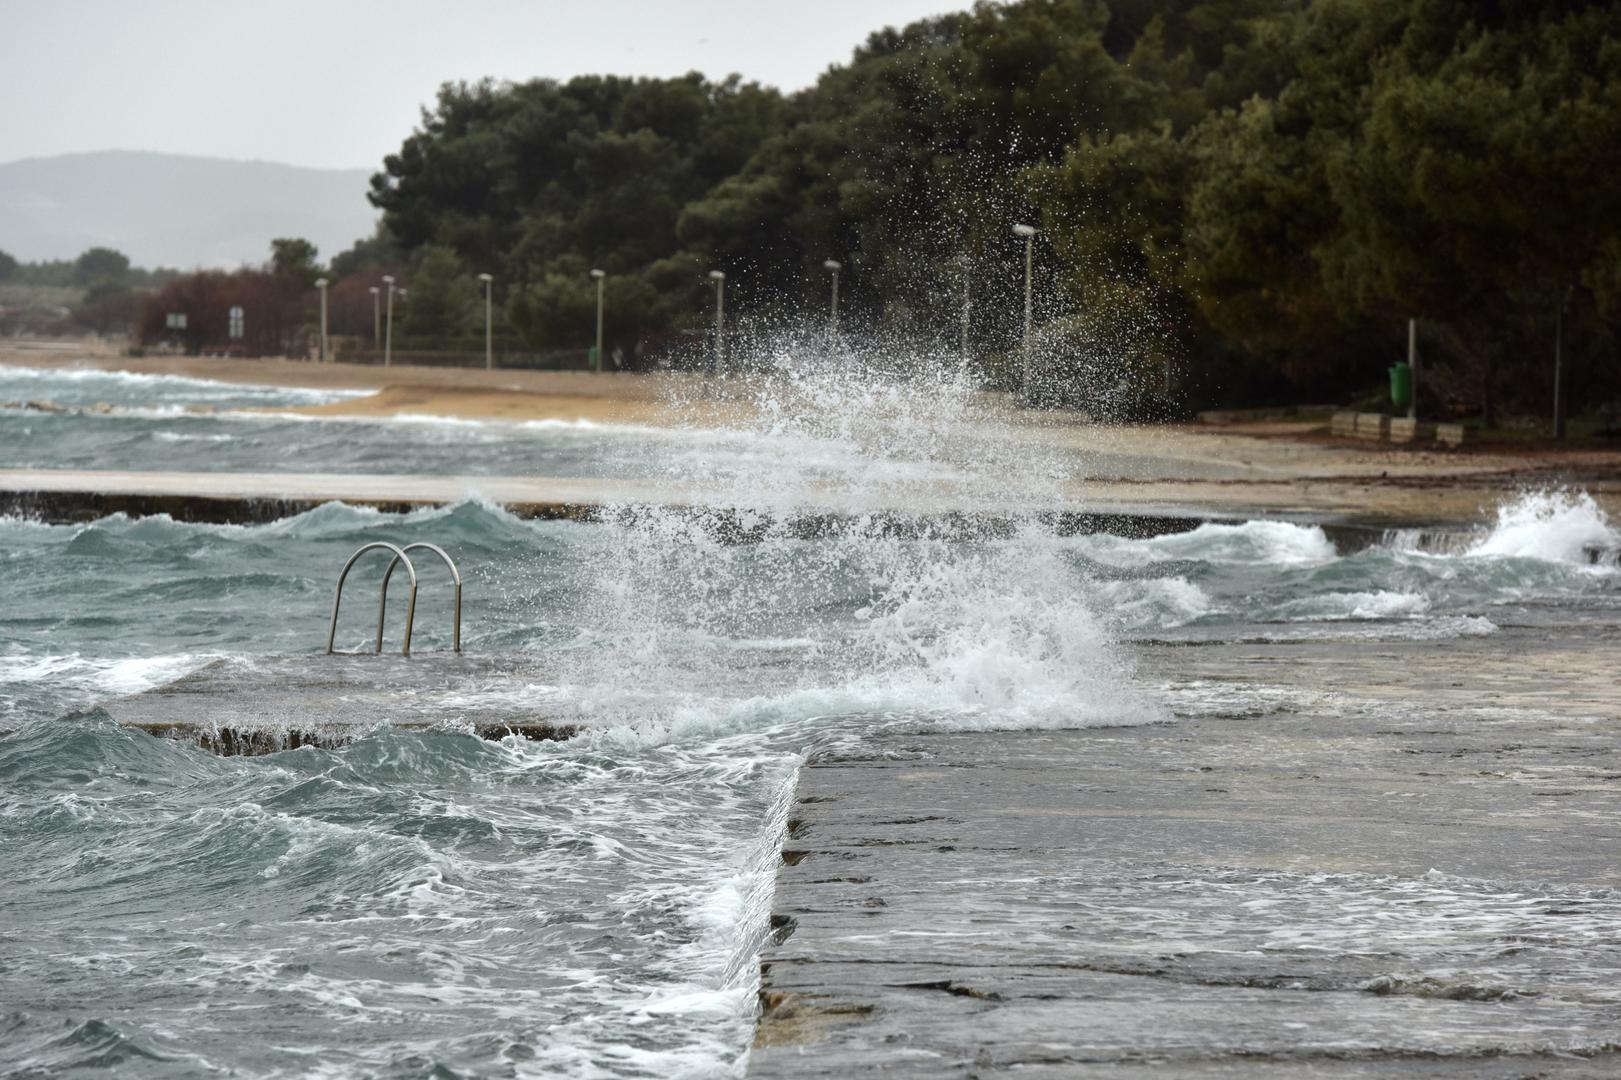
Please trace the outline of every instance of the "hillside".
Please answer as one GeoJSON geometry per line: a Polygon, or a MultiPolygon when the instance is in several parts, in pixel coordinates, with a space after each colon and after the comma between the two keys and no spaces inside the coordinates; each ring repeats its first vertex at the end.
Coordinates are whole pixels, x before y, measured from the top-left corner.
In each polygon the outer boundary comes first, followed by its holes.
{"type": "Polygon", "coordinates": [[[366,170],[320,170],[256,161],[241,161],[130,151],[108,151],[29,159],[0,164],[0,249],[23,261],[70,258],[95,245],[122,250],[137,266],[228,267],[265,261],[273,236],[302,236],[316,243],[323,255],[332,255],[371,232],[376,214],[365,199],[369,175],[366,170]]]}

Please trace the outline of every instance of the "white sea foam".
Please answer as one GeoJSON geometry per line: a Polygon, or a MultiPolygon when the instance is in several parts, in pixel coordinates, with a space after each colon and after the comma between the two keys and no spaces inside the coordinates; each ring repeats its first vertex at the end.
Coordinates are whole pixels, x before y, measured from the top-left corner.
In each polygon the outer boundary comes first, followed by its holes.
{"type": "Polygon", "coordinates": [[[1087,556],[1107,565],[1135,568],[1149,562],[1188,560],[1240,565],[1299,566],[1328,563],[1338,558],[1338,551],[1320,527],[1273,521],[1257,520],[1234,524],[1205,522],[1191,530],[1142,539],[1120,537],[1104,534],[1076,538],[1074,543],[1087,556]]]}
{"type": "Polygon", "coordinates": [[[1469,550],[1468,554],[1477,557],[1512,557],[1571,564],[1591,563],[1590,551],[1614,552],[1621,548],[1621,530],[1611,524],[1607,514],[1587,492],[1546,491],[1530,493],[1498,508],[1496,521],[1489,534],[1469,550]]]}
{"type": "Polygon", "coordinates": [[[78,687],[100,697],[133,694],[167,683],[216,659],[220,654],[176,654],[145,657],[124,657],[110,658],[88,657],[75,652],[40,656],[0,654],[0,685],[40,683],[53,687],[78,687]]]}
{"type": "Polygon", "coordinates": [[[796,536],[792,515],[837,488],[840,505],[893,508],[915,481],[949,479],[968,504],[1043,510],[1052,507],[1063,471],[1007,432],[968,422],[976,398],[969,384],[935,375],[919,386],[852,365],[849,357],[813,356],[807,361],[780,357],[773,372],[750,383],[755,392],[735,441],[760,453],[679,455],[669,463],[672,480],[702,483],[721,505],[747,507],[751,542],[733,545],[686,511],[626,508],[601,525],[608,553],[582,587],[596,622],[594,645],[560,657],[560,680],[584,715],[633,739],[687,738],[798,724],[824,728],[841,716],[884,717],[899,723],[977,727],[1057,726],[1152,721],[1164,716],[1132,691],[1126,667],[1096,611],[1097,597],[1064,541],[1031,520],[1003,538],[970,543],[894,535],[862,518],[830,523],[811,541],[796,536]],[[777,660],[744,666],[739,657],[756,642],[809,642],[775,649],[777,660]]]}
{"type": "Polygon", "coordinates": [[[1138,580],[1096,582],[1092,587],[1093,594],[1111,619],[1123,630],[1130,632],[1167,629],[1182,626],[1218,612],[1217,606],[1208,593],[1197,584],[1182,577],[1169,577],[1138,580]]]}
{"type": "Polygon", "coordinates": [[[1425,614],[1431,607],[1431,599],[1420,593],[1386,590],[1351,592],[1329,592],[1287,601],[1277,611],[1284,618],[1314,620],[1361,619],[1388,619],[1414,617],[1425,614]]]}
{"type": "Polygon", "coordinates": [[[238,437],[228,433],[192,433],[168,431],[160,431],[153,436],[157,441],[178,444],[191,443],[215,444],[233,441],[238,437]]]}

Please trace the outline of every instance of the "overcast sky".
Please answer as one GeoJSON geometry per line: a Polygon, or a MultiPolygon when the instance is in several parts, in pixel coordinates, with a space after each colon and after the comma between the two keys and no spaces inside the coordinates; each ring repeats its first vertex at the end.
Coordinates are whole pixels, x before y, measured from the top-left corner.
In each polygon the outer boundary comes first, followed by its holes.
{"type": "Polygon", "coordinates": [[[789,90],[808,85],[878,28],[969,6],[969,0],[467,0],[461,2],[316,0],[5,0],[0,25],[0,162],[77,151],[112,149],[154,150],[335,168],[373,168],[406,137],[441,83],[451,80],[561,78],[583,73],[674,75],[695,69],[717,78],[732,72],[789,90]]]}

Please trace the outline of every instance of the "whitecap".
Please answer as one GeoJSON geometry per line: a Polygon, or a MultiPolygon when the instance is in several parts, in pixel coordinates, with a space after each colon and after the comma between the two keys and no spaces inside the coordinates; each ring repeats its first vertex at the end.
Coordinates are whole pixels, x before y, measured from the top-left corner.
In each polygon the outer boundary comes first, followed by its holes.
{"type": "Polygon", "coordinates": [[[1557,490],[1528,493],[1498,508],[1496,521],[1489,534],[1470,549],[1468,555],[1478,557],[1514,557],[1561,563],[1585,565],[1592,561],[1590,551],[1613,552],[1621,548],[1621,530],[1611,524],[1607,514],[1586,491],[1573,492],[1557,490]]]}

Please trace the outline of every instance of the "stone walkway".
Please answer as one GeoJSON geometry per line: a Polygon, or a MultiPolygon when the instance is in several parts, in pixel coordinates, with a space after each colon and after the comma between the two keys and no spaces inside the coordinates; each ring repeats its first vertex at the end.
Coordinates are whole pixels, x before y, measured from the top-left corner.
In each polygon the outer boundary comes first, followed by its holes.
{"type": "Polygon", "coordinates": [[[1621,694],[1613,677],[1621,630],[1603,626],[1550,631],[1532,628],[1437,644],[1376,642],[1140,648],[1140,679],[1164,691],[1179,719],[1135,728],[882,735],[820,754],[802,771],[774,904],[775,939],[763,954],[763,1015],[747,1075],[758,1080],[818,1077],[1606,1077],[1621,1075],[1621,894],[1621,694]]]}

